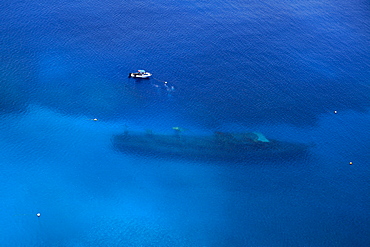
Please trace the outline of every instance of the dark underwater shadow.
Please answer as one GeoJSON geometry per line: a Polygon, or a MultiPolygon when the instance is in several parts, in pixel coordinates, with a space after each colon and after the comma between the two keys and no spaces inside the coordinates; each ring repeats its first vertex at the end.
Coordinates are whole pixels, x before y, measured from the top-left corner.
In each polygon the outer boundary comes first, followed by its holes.
{"type": "Polygon", "coordinates": [[[120,135],[114,135],[111,140],[113,149],[119,152],[130,155],[167,160],[195,161],[210,164],[245,164],[250,163],[286,161],[291,162],[301,161],[306,160],[309,154],[309,146],[301,143],[285,142],[274,140],[267,142],[258,141],[254,138],[253,133],[232,134],[219,132],[214,135],[205,136],[203,135],[193,136],[180,135],[160,135],[149,133],[126,132],[120,135]]]}

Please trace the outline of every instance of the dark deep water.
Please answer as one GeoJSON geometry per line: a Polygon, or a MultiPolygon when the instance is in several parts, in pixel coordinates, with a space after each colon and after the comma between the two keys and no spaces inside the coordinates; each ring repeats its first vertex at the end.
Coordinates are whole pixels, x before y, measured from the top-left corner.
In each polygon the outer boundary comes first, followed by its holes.
{"type": "Polygon", "coordinates": [[[370,4],[368,0],[309,1],[185,1],[163,0],[57,1],[53,0],[17,1],[2,0],[0,4],[0,161],[1,195],[0,208],[3,214],[0,226],[1,246],[370,246],[370,167],[370,83],[370,4]],[[301,159],[255,160],[219,162],[198,162],[120,153],[112,148],[111,137],[128,130],[171,133],[174,126],[182,126],[188,134],[209,134],[215,131],[249,132],[258,131],[270,138],[309,145],[308,154],[301,159]],[[139,81],[127,78],[128,73],[144,68],[154,74],[152,79],[139,81]]]}

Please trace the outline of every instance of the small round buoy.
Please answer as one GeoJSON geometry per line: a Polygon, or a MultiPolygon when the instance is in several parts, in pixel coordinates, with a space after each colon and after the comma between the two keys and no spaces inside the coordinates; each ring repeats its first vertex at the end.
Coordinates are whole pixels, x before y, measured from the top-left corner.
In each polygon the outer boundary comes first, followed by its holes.
{"type": "Polygon", "coordinates": [[[36,216],[39,217],[42,215],[39,213],[37,213],[36,216]]]}
{"type": "Polygon", "coordinates": [[[352,165],[354,163],[350,162],[349,161],[349,165],[352,165]]]}
{"type": "Polygon", "coordinates": [[[337,111],[334,111],[335,114],[337,114],[337,111]]]}

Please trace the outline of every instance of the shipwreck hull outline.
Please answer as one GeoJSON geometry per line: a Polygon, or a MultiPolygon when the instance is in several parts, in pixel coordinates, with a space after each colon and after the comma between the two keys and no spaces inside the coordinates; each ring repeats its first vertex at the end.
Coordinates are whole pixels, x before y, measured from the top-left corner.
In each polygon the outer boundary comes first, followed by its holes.
{"type": "Polygon", "coordinates": [[[306,152],[307,146],[300,143],[295,143],[272,140],[265,142],[258,141],[252,138],[243,138],[242,134],[234,134],[226,133],[226,136],[214,135],[204,136],[200,135],[196,136],[188,135],[169,135],[145,133],[128,132],[123,134],[112,136],[112,142],[113,148],[117,151],[128,154],[161,158],[207,161],[220,161],[239,162],[255,160],[271,160],[282,159],[284,160],[302,158],[306,152]]]}

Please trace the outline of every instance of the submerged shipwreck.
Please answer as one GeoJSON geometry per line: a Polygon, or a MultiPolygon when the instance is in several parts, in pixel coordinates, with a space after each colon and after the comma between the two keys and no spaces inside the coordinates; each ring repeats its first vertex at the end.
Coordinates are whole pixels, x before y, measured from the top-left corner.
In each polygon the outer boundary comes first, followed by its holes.
{"type": "Polygon", "coordinates": [[[216,161],[241,161],[253,158],[260,159],[295,159],[301,157],[307,148],[305,144],[286,142],[274,140],[268,140],[265,136],[260,133],[236,133],[216,132],[212,135],[188,135],[182,134],[179,127],[174,127],[175,134],[171,135],[159,134],[155,134],[149,131],[143,133],[126,131],[122,134],[113,136],[112,142],[115,149],[123,153],[154,156],[163,158],[175,158],[216,161]]]}

